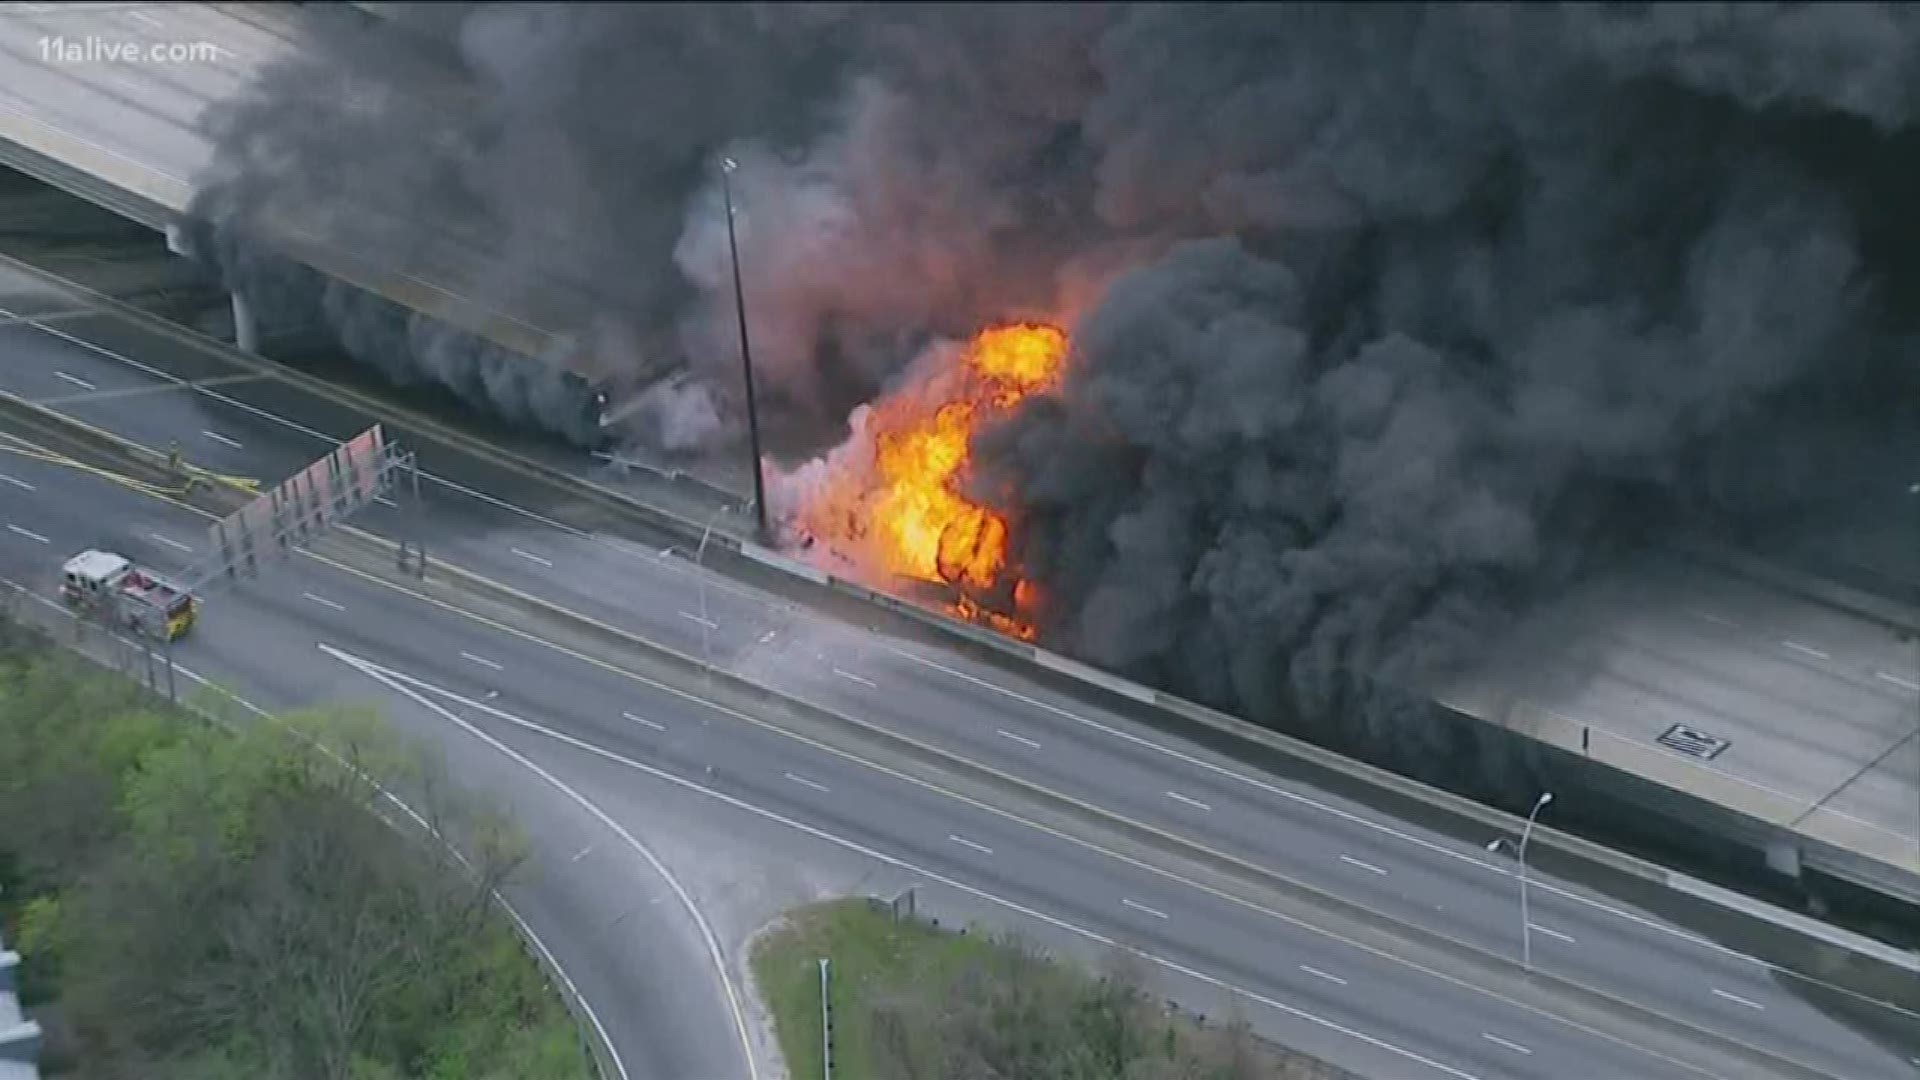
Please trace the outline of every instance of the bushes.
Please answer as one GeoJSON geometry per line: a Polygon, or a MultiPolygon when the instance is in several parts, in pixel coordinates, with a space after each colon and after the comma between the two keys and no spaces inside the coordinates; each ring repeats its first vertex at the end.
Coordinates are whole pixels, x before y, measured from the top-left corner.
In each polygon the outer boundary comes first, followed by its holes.
{"type": "Polygon", "coordinates": [[[334,709],[227,732],[157,707],[130,683],[60,657],[14,653],[0,662],[0,894],[38,999],[58,993],[49,1026],[49,1066],[71,1056],[89,1077],[399,1080],[403,1078],[566,1078],[590,1074],[576,1030],[489,896],[520,860],[517,839],[505,823],[454,796],[424,758],[401,751],[368,712],[334,709]],[[419,794],[416,808],[472,858],[465,868],[416,827],[391,828],[376,781],[419,794]],[[315,741],[335,749],[338,760],[316,751],[315,741]]]}

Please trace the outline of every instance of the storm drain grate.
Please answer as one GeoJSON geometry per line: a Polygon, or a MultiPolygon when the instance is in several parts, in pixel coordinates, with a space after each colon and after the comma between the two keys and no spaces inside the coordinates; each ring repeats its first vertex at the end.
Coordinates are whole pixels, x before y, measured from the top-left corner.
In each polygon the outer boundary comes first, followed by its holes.
{"type": "Polygon", "coordinates": [[[1675,724],[1656,739],[1659,743],[1669,748],[1702,760],[1713,760],[1731,744],[1729,740],[1700,731],[1681,724],[1675,724]]]}

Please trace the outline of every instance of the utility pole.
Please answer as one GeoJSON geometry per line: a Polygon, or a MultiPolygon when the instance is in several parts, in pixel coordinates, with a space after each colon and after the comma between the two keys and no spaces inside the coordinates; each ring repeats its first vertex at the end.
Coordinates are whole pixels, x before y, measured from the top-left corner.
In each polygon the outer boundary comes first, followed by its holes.
{"type": "Polygon", "coordinates": [[[761,443],[753,372],[730,185],[730,177],[738,165],[730,156],[722,159],[722,180],[742,359],[750,441],[751,463],[754,485],[754,505],[756,513],[757,539],[764,544],[770,541],[771,535],[768,523],[764,484],[761,443]]]}

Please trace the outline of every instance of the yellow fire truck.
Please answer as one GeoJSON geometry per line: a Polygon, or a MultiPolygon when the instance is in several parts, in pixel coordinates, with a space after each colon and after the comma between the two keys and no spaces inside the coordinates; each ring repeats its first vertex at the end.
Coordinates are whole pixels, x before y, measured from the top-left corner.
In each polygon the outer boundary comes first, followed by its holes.
{"type": "Polygon", "coordinates": [[[189,592],[151,571],[136,565],[121,555],[95,549],[79,553],[64,564],[60,592],[67,603],[74,607],[113,614],[138,629],[147,618],[165,621],[156,627],[169,642],[185,635],[195,622],[198,603],[189,592]]]}

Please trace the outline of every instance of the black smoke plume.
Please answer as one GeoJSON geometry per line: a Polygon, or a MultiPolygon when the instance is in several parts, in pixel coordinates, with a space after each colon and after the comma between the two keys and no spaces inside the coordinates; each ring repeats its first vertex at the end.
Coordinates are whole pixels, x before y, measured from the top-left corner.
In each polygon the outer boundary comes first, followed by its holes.
{"type": "MultiPolygon", "coordinates": [[[[1913,427],[1917,221],[1907,196],[1920,154],[1920,14],[1906,5],[1832,4],[421,5],[383,23],[322,25],[307,57],[277,67],[212,122],[222,153],[200,210],[234,237],[286,218],[394,266],[429,260],[450,235],[492,251],[473,289],[503,304],[550,297],[586,335],[565,362],[648,394],[635,438],[669,449],[734,447],[738,393],[717,161],[731,156],[752,328],[773,417],[805,451],[833,442],[847,415],[930,343],[1013,317],[1071,320],[1075,351],[1064,393],[1028,406],[981,446],[974,490],[1018,521],[1020,557],[1045,588],[1049,643],[1175,690],[1268,719],[1322,723],[1371,745],[1406,736],[1374,687],[1411,685],[1474,652],[1511,609],[1612,543],[1681,524],[1749,531],[1886,479],[1863,450],[1913,427]]],[[[410,370],[454,371],[467,354],[389,333],[369,349],[410,370]]]]}

